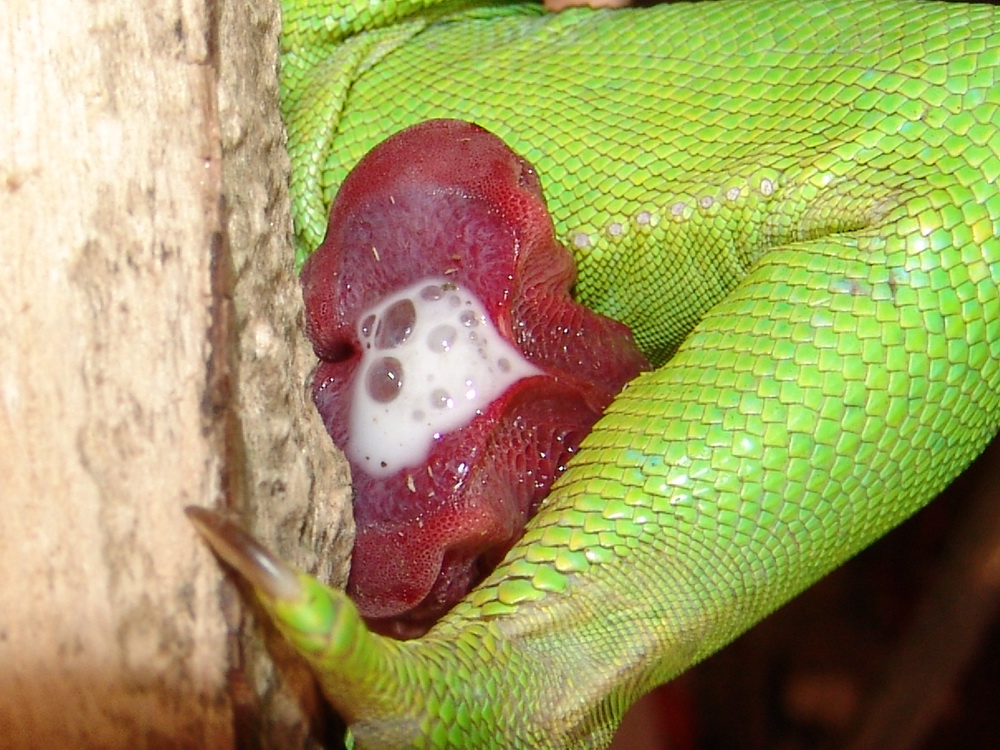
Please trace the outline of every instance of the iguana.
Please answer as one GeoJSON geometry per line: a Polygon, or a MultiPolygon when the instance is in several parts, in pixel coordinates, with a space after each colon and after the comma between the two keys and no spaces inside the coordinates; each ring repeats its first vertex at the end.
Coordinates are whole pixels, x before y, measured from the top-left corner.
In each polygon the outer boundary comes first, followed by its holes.
{"type": "Polygon", "coordinates": [[[472,121],[495,133],[537,167],[558,235],[577,257],[579,299],[630,326],[656,369],[637,378],[615,399],[527,529],[496,570],[421,639],[399,643],[370,633],[347,597],[284,565],[219,517],[196,510],[194,518],[219,553],[249,578],[280,629],[311,664],[328,697],[347,719],[358,747],[605,747],[625,710],[639,696],[707,656],[928,502],[982,450],[1000,424],[1000,12],[988,5],[902,0],[729,0],[668,4],[640,10],[572,10],[550,15],[532,3],[447,0],[284,0],[281,74],[299,258],[321,242],[332,197],[349,169],[380,139],[412,123],[442,116],[472,121]]]}

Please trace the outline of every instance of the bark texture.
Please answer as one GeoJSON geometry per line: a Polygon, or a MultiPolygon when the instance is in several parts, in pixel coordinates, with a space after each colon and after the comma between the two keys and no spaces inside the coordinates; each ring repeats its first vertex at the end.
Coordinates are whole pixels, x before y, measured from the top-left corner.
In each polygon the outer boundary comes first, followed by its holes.
{"type": "Polygon", "coordinates": [[[309,745],[303,711],[314,707],[309,679],[292,664],[277,675],[259,643],[260,625],[244,621],[245,604],[184,518],[183,506],[229,504],[264,541],[301,566],[334,581],[346,566],[346,476],[304,394],[311,357],[300,331],[301,309],[288,246],[287,167],[277,109],[277,10],[273,2],[114,0],[83,4],[64,0],[10,0],[0,5],[0,261],[0,668],[0,748],[296,747],[309,745]]]}

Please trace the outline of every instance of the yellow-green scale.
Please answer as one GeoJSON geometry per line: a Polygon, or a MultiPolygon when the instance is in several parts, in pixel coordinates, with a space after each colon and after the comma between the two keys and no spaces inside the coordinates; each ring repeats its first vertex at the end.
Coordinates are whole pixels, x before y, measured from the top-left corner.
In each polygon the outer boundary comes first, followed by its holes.
{"type": "MultiPolygon", "coordinates": [[[[668,370],[642,377],[615,403],[506,568],[455,612],[458,619],[480,612],[494,616],[543,597],[536,575],[554,589],[595,563],[616,569],[603,577],[620,592],[631,590],[637,550],[666,566],[700,561],[680,578],[728,582],[704,591],[706,611],[760,608],[757,596],[780,602],[791,593],[769,585],[766,561],[794,557],[799,588],[817,576],[837,548],[865,544],[877,531],[851,525],[849,517],[875,496],[897,520],[912,511],[912,475],[920,474],[921,497],[955,473],[955,465],[924,466],[949,434],[976,435],[955,463],[964,462],[983,443],[986,424],[978,407],[958,416],[937,404],[958,401],[963,378],[948,384],[926,371],[940,400],[915,406],[911,393],[885,390],[900,373],[919,381],[928,366],[926,353],[961,346],[924,333],[945,334],[939,290],[957,282],[907,248],[913,201],[926,194],[932,207],[915,218],[930,231],[927,242],[944,254],[960,254],[971,239],[969,227],[946,219],[955,199],[935,201],[930,179],[955,150],[974,147],[962,139],[928,136],[928,126],[962,94],[907,77],[907,64],[932,81],[929,65],[956,66],[945,37],[933,38],[934,14],[924,16],[919,41],[898,44],[892,60],[858,39],[823,35],[835,17],[757,18],[743,6],[739,22],[773,26],[747,46],[734,19],[732,33],[671,58],[685,31],[676,23],[632,52],[635,69],[604,68],[587,41],[632,18],[612,13],[446,23],[421,33],[420,43],[393,52],[353,84],[325,179],[332,189],[354,161],[386,132],[384,116],[400,127],[430,116],[469,118],[498,133],[539,168],[560,236],[580,260],[579,294],[589,303],[630,323],[648,349],[660,358],[766,254],[737,295],[711,311],[668,370]],[[549,86],[560,92],[540,108],[515,97],[482,99],[484,77],[516,92],[549,86]],[[581,532],[589,517],[615,524],[605,534],[581,532]],[[406,70],[422,70],[419,89],[399,90],[406,70]],[[908,332],[920,331],[921,351],[906,352],[908,332]],[[546,66],[535,64],[539,44],[546,49],[546,66]],[[782,52],[780,36],[796,37],[782,52]],[[828,81],[832,58],[839,79],[828,81]]],[[[853,20],[892,28],[909,21],[880,5],[878,18],[853,20]]],[[[971,296],[990,303],[992,278],[983,275],[971,296]]],[[[993,374],[978,371],[962,396],[972,397],[993,374]]],[[[648,608],[640,590],[621,597],[648,608]]],[[[996,51],[983,49],[984,64],[996,65],[996,51]]],[[[999,217],[995,197],[982,220],[999,217]]],[[[649,614],[634,620],[648,628],[649,614]]]]}
{"type": "MultiPolygon", "coordinates": [[[[617,13],[572,12],[551,16],[480,18],[482,11],[468,11],[422,31],[352,81],[332,147],[322,158],[323,200],[328,203],[349,168],[388,132],[429,117],[461,117],[493,130],[538,167],[560,238],[579,258],[579,296],[595,308],[630,324],[642,346],[659,362],[667,357],[708,307],[723,298],[762,252],[782,242],[867,225],[879,210],[936,167],[926,136],[930,105],[953,109],[966,93],[951,93],[945,75],[955,64],[943,23],[932,8],[922,16],[920,40],[895,44],[890,54],[840,30],[835,5],[821,13],[775,15],[767,3],[717,3],[670,9],[671,23],[651,39],[643,33],[656,18],[617,13]],[[593,52],[607,34],[632,41],[627,59],[604,60],[593,52]],[[899,72],[911,69],[933,80],[935,60],[945,84],[936,89],[899,72]],[[482,95],[487,87],[514,92],[551,90],[547,98],[482,95]],[[717,33],[709,40],[691,41],[691,28],[710,23],[717,33]],[[749,24],[758,27],[752,38],[743,32],[749,24]],[[538,64],[538,49],[545,49],[546,64],[538,64]],[[907,126],[920,123],[912,138],[907,126]]],[[[872,8],[872,18],[854,19],[852,25],[877,25],[890,35],[910,21],[904,8],[893,14],[891,5],[872,8]]],[[[315,228],[313,242],[326,229],[315,228]]]]}
{"type": "MultiPolygon", "coordinates": [[[[338,85],[291,54],[283,62],[286,96],[299,235],[314,244],[323,233],[325,204],[356,160],[391,132],[428,117],[469,118],[497,133],[538,168],[559,235],[579,260],[578,294],[589,304],[628,323],[650,355],[660,362],[684,342],[666,367],[636,379],[610,408],[504,564],[424,639],[400,649],[395,682],[422,687],[407,694],[431,742],[482,747],[503,742],[489,727],[517,727],[523,744],[582,746],[608,737],[607,725],[635,695],[712,651],[933,497],[995,434],[1000,412],[1000,127],[1000,21],[990,7],[886,2],[719,2],[664,5],[643,14],[571,12],[552,17],[515,5],[418,18],[337,46],[338,64],[353,61],[335,112],[310,103],[309,94],[338,85]],[[620,57],[609,59],[605,39],[619,39],[620,57]],[[304,178],[320,178],[323,194],[307,191],[304,178]],[[326,134],[333,145],[310,151],[326,134]]],[[[328,695],[346,677],[329,662],[328,695]]],[[[393,19],[391,1],[377,11],[393,19]]]]}

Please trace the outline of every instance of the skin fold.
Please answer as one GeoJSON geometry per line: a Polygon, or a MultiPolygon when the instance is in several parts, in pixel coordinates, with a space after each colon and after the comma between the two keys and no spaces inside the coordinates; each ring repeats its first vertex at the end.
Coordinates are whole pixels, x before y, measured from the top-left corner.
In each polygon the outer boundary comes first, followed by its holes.
{"type": "Polygon", "coordinates": [[[996,435],[1000,418],[1000,16],[991,5],[888,0],[753,0],[671,4],[635,11],[572,10],[549,16],[533,5],[285,0],[282,75],[299,258],[321,242],[335,189],[359,158],[385,136],[430,117],[472,120],[498,135],[537,168],[559,239],[575,253],[578,297],[590,307],[627,324],[657,370],[640,376],[614,401],[499,568],[421,639],[400,643],[370,633],[347,598],[284,566],[216,516],[193,510],[193,519],[223,557],[250,578],[278,626],[311,664],[328,697],[349,722],[357,747],[603,747],[633,700],[716,650],[932,499],[996,435]]]}
{"type": "Polygon", "coordinates": [[[301,274],[307,333],[320,360],[313,381],[313,400],[335,444],[343,449],[351,467],[356,532],[347,591],[372,629],[399,637],[418,637],[492,570],[516,539],[579,443],[624,385],[649,365],[634,346],[629,330],[571,300],[575,268],[569,251],[556,242],[535,171],[495,136],[460,120],[430,120],[396,133],[366,155],[340,187],[324,244],[312,254],[301,274]]]}

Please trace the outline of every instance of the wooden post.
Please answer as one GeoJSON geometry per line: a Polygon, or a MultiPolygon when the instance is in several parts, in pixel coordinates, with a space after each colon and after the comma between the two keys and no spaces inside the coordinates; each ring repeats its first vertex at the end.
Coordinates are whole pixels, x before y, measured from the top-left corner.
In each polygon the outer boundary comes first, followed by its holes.
{"type": "Polygon", "coordinates": [[[277,10],[274,3],[204,2],[9,0],[0,9],[0,418],[0,748],[305,747],[308,679],[291,667],[293,690],[267,666],[256,623],[243,621],[244,604],[182,515],[183,506],[230,504],[264,540],[301,566],[333,579],[344,572],[348,540],[342,529],[346,476],[304,395],[310,352],[300,332],[301,306],[288,252],[287,167],[276,103],[277,10]]]}

